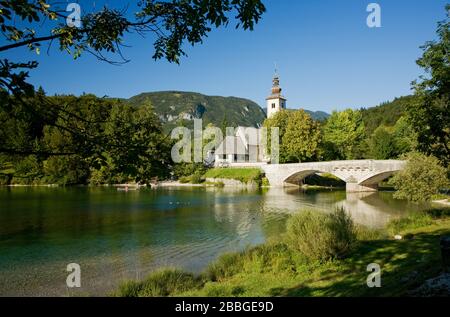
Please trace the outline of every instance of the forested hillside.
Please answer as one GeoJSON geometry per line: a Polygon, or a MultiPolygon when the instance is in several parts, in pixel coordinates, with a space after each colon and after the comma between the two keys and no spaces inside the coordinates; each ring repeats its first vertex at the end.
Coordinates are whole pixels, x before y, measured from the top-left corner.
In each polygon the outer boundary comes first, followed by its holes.
{"type": "MultiPolygon", "coordinates": [[[[247,99],[235,97],[209,96],[193,92],[166,91],[164,92],[158,92],[142,93],[125,101],[132,105],[138,107],[147,102],[150,102],[154,108],[157,115],[160,119],[166,132],[180,125],[191,127],[193,123],[193,119],[203,119],[204,126],[211,124],[218,127],[226,125],[231,127],[244,126],[250,126],[257,127],[261,126],[266,117],[266,112],[259,105],[252,101],[247,99]]],[[[321,111],[313,111],[305,110],[313,119],[322,121],[329,117],[328,113],[321,111]]]]}
{"type": "Polygon", "coordinates": [[[220,127],[225,123],[230,127],[243,126],[250,126],[257,127],[261,125],[265,118],[265,114],[261,107],[251,100],[234,97],[206,96],[199,93],[187,92],[168,91],[166,92],[160,92],[142,93],[127,100],[127,102],[134,106],[139,107],[146,102],[150,102],[161,121],[164,127],[165,131],[169,131],[175,127],[182,125],[190,127],[193,123],[193,119],[203,119],[203,126],[210,124],[220,127]]]}
{"type": "Polygon", "coordinates": [[[374,132],[377,127],[382,126],[394,126],[398,120],[405,114],[407,105],[411,104],[417,100],[417,97],[413,95],[396,98],[392,101],[382,103],[378,106],[369,108],[361,108],[362,118],[366,129],[366,133],[370,135],[374,132]]]}

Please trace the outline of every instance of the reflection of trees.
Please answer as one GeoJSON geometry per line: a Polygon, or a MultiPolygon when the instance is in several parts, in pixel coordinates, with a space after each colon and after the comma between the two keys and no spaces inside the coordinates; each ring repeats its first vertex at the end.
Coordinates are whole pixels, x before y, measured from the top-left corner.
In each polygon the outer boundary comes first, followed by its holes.
{"type": "Polygon", "coordinates": [[[245,190],[239,189],[233,190],[229,188],[224,188],[224,190],[215,191],[215,202],[214,206],[215,220],[229,231],[236,235],[235,239],[238,245],[247,244],[255,242],[261,242],[264,240],[264,236],[261,230],[261,197],[258,190],[245,190]]]}
{"type": "Polygon", "coordinates": [[[350,212],[355,221],[355,222],[373,227],[383,227],[388,221],[394,217],[398,217],[408,212],[415,210],[419,210],[420,206],[418,205],[409,204],[404,201],[394,199],[390,193],[376,192],[368,192],[366,193],[347,193],[347,199],[344,201],[339,203],[338,206],[342,206],[349,212],[350,212]]]}
{"type": "Polygon", "coordinates": [[[405,202],[394,200],[390,194],[378,193],[347,193],[344,191],[328,191],[304,192],[298,188],[271,188],[264,194],[263,203],[263,208],[266,212],[287,213],[292,213],[307,209],[325,212],[331,212],[337,207],[344,207],[352,216],[355,222],[372,227],[381,227],[394,216],[397,216],[405,211],[405,202]]]}

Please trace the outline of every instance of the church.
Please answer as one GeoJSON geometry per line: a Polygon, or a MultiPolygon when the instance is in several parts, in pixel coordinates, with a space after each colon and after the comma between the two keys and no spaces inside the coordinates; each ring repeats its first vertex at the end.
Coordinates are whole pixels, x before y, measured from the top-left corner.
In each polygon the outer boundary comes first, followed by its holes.
{"type": "MultiPolygon", "coordinates": [[[[215,154],[215,166],[229,166],[234,164],[257,163],[267,163],[271,160],[265,155],[263,136],[263,130],[260,128],[248,127],[239,127],[235,129],[235,134],[230,136],[226,136],[221,144],[216,149],[215,154]]],[[[276,113],[286,108],[286,103],[287,99],[281,94],[282,90],[280,86],[280,79],[276,71],[273,80],[271,93],[266,99],[267,112],[266,112],[268,119],[276,113]]]]}

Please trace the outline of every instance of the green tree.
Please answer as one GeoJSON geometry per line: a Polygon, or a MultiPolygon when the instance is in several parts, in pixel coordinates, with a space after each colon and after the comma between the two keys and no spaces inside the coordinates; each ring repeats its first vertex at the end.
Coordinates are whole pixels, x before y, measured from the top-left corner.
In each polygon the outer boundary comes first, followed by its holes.
{"type": "Polygon", "coordinates": [[[300,162],[309,161],[313,159],[317,159],[321,135],[319,124],[310,117],[302,108],[301,110],[290,112],[288,117],[286,129],[283,134],[282,139],[282,145],[280,148],[280,159],[283,158],[283,162],[300,162]]]}
{"type": "Polygon", "coordinates": [[[408,162],[405,168],[394,175],[389,182],[394,186],[397,191],[394,193],[394,197],[398,199],[406,199],[415,202],[430,201],[434,195],[438,193],[440,189],[444,188],[450,184],[446,176],[446,169],[442,166],[440,164],[438,159],[432,156],[428,156],[416,152],[405,155],[401,158],[408,160],[408,162]]]}
{"type": "Polygon", "coordinates": [[[417,138],[417,134],[406,118],[407,117],[401,116],[398,120],[393,128],[393,133],[395,140],[395,144],[397,155],[405,154],[416,150],[418,145],[417,138]]]}
{"type": "Polygon", "coordinates": [[[285,152],[283,148],[283,137],[286,131],[290,114],[292,112],[288,110],[282,110],[277,112],[269,118],[266,119],[263,124],[263,127],[267,129],[267,142],[266,151],[269,156],[270,154],[271,145],[272,139],[272,128],[278,128],[279,130],[280,160],[280,164],[286,162],[286,159],[284,155],[285,152]]]}
{"type": "Polygon", "coordinates": [[[422,48],[424,51],[422,57],[417,60],[417,64],[424,69],[427,75],[420,77],[419,81],[413,82],[413,86],[418,97],[417,102],[412,103],[407,107],[408,118],[418,135],[418,149],[422,152],[436,156],[447,167],[450,162],[450,73],[450,4],[446,5],[447,19],[438,23],[437,32],[438,40],[427,42],[422,48]]]}
{"type": "Polygon", "coordinates": [[[149,183],[153,177],[163,177],[168,175],[170,163],[170,143],[168,137],[162,133],[162,127],[150,104],[143,105],[138,110],[132,107],[124,104],[117,104],[112,107],[109,121],[106,125],[105,134],[110,140],[111,145],[107,149],[109,160],[104,162],[109,169],[113,168],[112,173],[122,173],[126,175],[131,179],[144,183],[149,183]]]}
{"type": "Polygon", "coordinates": [[[364,137],[364,124],[362,120],[362,116],[360,111],[349,109],[340,112],[334,111],[327,120],[323,128],[323,141],[325,146],[329,148],[328,152],[338,153],[336,159],[354,159],[361,155],[358,154],[359,149],[358,148],[364,137]]]}
{"type": "Polygon", "coordinates": [[[397,155],[397,151],[395,139],[391,129],[387,127],[383,126],[379,126],[372,135],[369,140],[369,146],[370,150],[371,158],[381,160],[395,158],[397,155]]]}
{"type": "MultiPolygon", "coordinates": [[[[56,43],[60,50],[65,51],[77,59],[85,50],[94,55],[100,60],[115,63],[122,63],[128,61],[121,52],[126,35],[134,33],[140,35],[151,34],[154,41],[154,59],[164,58],[170,62],[180,63],[180,57],[184,55],[183,46],[188,43],[192,45],[201,43],[212,29],[228,25],[231,20],[237,20],[237,27],[246,30],[252,30],[265,11],[265,7],[260,0],[223,0],[215,1],[207,0],[137,1],[135,13],[126,10],[106,7],[81,16],[81,27],[71,27],[66,24],[67,15],[65,2],[51,2],[47,0],[0,0],[0,34],[2,38],[0,52],[12,51],[19,48],[26,48],[38,54],[43,43],[56,43]]],[[[67,111],[62,104],[55,103],[39,109],[28,99],[35,95],[34,87],[28,83],[29,71],[39,66],[36,61],[14,61],[4,57],[0,62],[0,110],[5,109],[16,114],[19,119],[27,122],[36,119],[48,125],[57,125],[55,119],[64,112],[64,116],[70,118],[69,123],[75,122],[96,123],[67,111]]],[[[77,150],[86,150],[92,147],[103,146],[105,139],[92,138],[75,125],[63,125],[65,131],[74,134],[74,139],[78,139],[84,145],[77,150]]],[[[0,149],[3,153],[30,154],[37,154],[36,150],[29,148],[9,148],[0,143],[0,149]]],[[[53,99],[45,99],[48,104],[53,99]]]]}

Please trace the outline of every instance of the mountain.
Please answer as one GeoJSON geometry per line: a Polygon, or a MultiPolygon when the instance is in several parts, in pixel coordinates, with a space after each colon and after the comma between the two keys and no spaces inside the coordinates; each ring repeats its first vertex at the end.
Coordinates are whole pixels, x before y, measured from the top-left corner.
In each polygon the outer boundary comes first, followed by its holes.
{"type": "Polygon", "coordinates": [[[203,119],[203,127],[211,123],[218,127],[222,127],[224,120],[228,126],[250,126],[257,127],[261,126],[265,118],[265,114],[259,105],[252,101],[247,99],[232,97],[208,96],[192,92],[166,91],[162,92],[143,93],[126,100],[131,104],[138,107],[147,101],[151,102],[157,114],[163,123],[165,130],[169,131],[175,127],[181,125],[192,127],[193,123],[193,119],[203,119]]]}
{"type": "MultiPolygon", "coordinates": [[[[319,121],[324,121],[331,115],[327,113],[322,111],[312,111],[301,108],[302,109],[309,115],[310,115],[312,119],[319,121]]],[[[300,109],[298,109],[287,109],[287,111],[296,111],[300,109]]]]}
{"type": "Polygon", "coordinates": [[[363,108],[361,110],[363,121],[365,125],[367,134],[371,135],[376,128],[381,125],[390,126],[394,126],[398,119],[405,114],[406,109],[407,105],[412,103],[417,102],[417,96],[413,95],[398,97],[391,101],[382,103],[380,105],[373,107],[367,109],[363,108]]]}
{"type": "MultiPolygon", "coordinates": [[[[210,123],[218,127],[223,127],[224,120],[229,127],[246,126],[258,127],[262,125],[266,117],[265,111],[257,104],[251,100],[235,97],[231,97],[209,96],[193,92],[166,91],[154,92],[143,93],[132,97],[126,100],[129,104],[138,107],[146,102],[150,102],[153,106],[156,113],[162,122],[166,131],[169,131],[177,126],[183,125],[192,128],[193,124],[193,119],[203,119],[203,125],[204,127],[210,123]]],[[[322,121],[328,118],[330,114],[320,111],[313,111],[305,110],[313,119],[322,121]]]]}
{"type": "Polygon", "coordinates": [[[327,118],[331,115],[327,113],[322,111],[314,111],[306,110],[304,111],[312,117],[312,119],[319,121],[323,121],[327,119],[327,118]]]}

